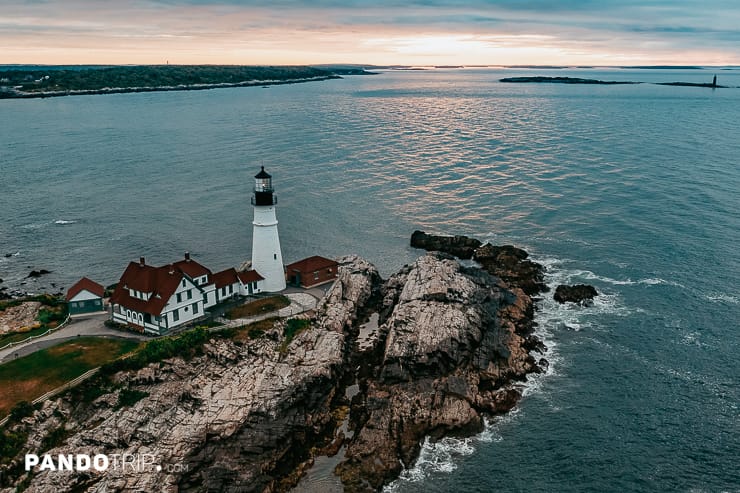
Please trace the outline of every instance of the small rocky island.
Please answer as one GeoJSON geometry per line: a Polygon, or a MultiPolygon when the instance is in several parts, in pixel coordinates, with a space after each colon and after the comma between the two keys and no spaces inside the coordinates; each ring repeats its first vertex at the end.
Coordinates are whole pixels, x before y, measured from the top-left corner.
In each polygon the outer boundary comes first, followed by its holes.
{"type": "MultiPolygon", "coordinates": [[[[296,322],[276,319],[258,327],[207,332],[200,338],[191,338],[190,351],[135,366],[129,359],[106,367],[95,378],[5,424],[5,431],[24,438],[15,456],[0,463],[0,491],[9,492],[21,485],[31,491],[63,492],[76,491],[252,492],[290,491],[318,457],[337,456],[336,473],[347,492],[377,491],[415,463],[424,438],[474,434],[483,429],[484,417],[509,412],[521,397],[521,381],[547,367],[543,344],[535,335],[533,296],[543,289],[544,268],[514,246],[498,247],[461,237],[456,241],[415,232],[417,246],[434,249],[383,281],[374,266],[356,255],[340,258],[338,278],[315,312],[296,322]],[[154,457],[154,464],[144,471],[122,468],[99,471],[23,471],[25,453],[132,455],[154,457]],[[469,252],[483,267],[465,266],[443,249],[467,256],[469,252]]],[[[145,347],[147,356],[157,353],[145,347]]]]}
{"type": "Polygon", "coordinates": [[[621,81],[606,81],[595,79],[590,79],[570,77],[556,77],[534,76],[528,76],[524,77],[512,77],[500,79],[500,82],[511,83],[549,83],[572,84],[612,85],[629,84],[638,84],[641,82],[621,81]]]}

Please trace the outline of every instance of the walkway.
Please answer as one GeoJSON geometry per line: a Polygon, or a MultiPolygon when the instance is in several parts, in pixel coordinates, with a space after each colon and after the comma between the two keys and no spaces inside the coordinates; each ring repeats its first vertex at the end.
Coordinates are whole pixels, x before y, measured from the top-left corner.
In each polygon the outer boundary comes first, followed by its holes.
{"type": "Polygon", "coordinates": [[[65,341],[84,336],[99,336],[146,340],[152,338],[143,335],[110,328],[103,324],[110,316],[106,313],[72,318],[68,325],[44,337],[0,351],[0,364],[19,357],[25,356],[39,350],[47,348],[65,341]]]}

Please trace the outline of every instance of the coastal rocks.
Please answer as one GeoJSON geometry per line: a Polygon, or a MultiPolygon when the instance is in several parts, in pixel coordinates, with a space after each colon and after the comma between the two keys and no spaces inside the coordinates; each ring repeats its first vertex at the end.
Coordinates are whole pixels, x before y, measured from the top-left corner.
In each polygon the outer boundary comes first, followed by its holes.
{"type": "Polygon", "coordinates": [[[520,287],[526,294],[532,295],[549,290],[544,281],[544,267],[539,264],[528,259],[528,253],[521,249],[510,245],[498,246],[487,244],[476,250],[473,258],[478,262],[490,273],[500,278],[508,284],[520,287]]]}
{"type": "Polygon", "coordinates": [[[447,236],[429,235],[421,231],[415,231],[411,237],[411,246],[429,251],[441,251],[455,256],[461,259],[474,259],[489,273],[501,279],[509,285],[521,288],[526,294],[532,295],[549,290],[544,281],[544,267],[539,264],[528,259],[528,252],[511,245],[495,246],[488,244],[483,245],[479,240],[465,236],[447,236]]]}
{"type": "Polygon", "coordinates": [[[465,236],[449,236],[429,235],[422,231],[417,230],[412,233],[410,243],[412,247],[424,249],[428,251],[441,251],[455,256],[462,259],[470,259],[473,255],[475,251],[481,244],[479,240],[465,236]]]}
{"type": "Polygon", "coordinates": [[[558,285],[555,291],[554,296],[555,301],[561,303],[571,302],[581,304],[589,304],[598,293],[594,287],[590,285],[579,284],[577,285],[558,285]]]}
{"type": "Polygon", "coordinates": [[[9,333],[22,332],[29,330],[39,324],[36,320],[41,306],[40,302],[31,301],[29,302],[23,302],[16,306],[11,306],[0,312],[0,335],[9,333]]]}
{"type": "Polygon", "coordinates": [[[530,325],[521,321],[531,315],[531,299],[520,289],[508,290],[497,286],[498,280],[482,270],[464,268],[455,259],[439,254],[428,254],[387,281],[382,304],[388,313],[378,331],[385,336],[373,374],[360,381],[361,392],[352,400],[350,423],[355,435],[348,445],[344,460],[337,469],[347,491],[376,491],[396,477],[404,467],[411,467],[419,453],[421,441],[427,436],[439,438],[448,434],[470,434],[482,430],[484,415],[502,413],[511,409],[522,395],[515,383],[526,379],[526,374],[540,370],[525,346],[527,340],[517,331],[530,325]]]}
{"type": "Polygon", "coordinates": [[[49,274],[52,272],[45,269],[44,269],[37,270],[33,270],[28,274],[27,278],[38,278],[42,276],[43,275],[49,274]]]}

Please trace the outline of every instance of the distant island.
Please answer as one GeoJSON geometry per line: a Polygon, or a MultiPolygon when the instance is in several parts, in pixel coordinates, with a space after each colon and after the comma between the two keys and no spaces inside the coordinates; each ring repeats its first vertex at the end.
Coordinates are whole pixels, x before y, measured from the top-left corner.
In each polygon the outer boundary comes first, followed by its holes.
{"type": "Polygon", "coordinates": [[[52,68],[34,67],[30,69],[12,69],[0,71],[0,98],[37,98],[75,95],[184,90],[197,90],[227,87],[260,86],[337,79],[344,75],[368,75],[372,73],[360,68],[320,68],[304,66],[276,66],[154,65],[77,68],[52,68]]]}
{"type": "Polygon", "coordinates": [[[589,79],[569,77],[556,77],[534,76],[526,76],[524,77],[512,77],[500,79],[500,82],[515,83],[550,83],[573,84],[596,84],[605,85],[628,84],[638,84],[641,82],[621,81],[604,81],[596,79],[589,79]]]}
{"type": "MultiPolygon", "coordinates": [[[[644,82],[626,81],[606,81],[595,79],[588,79],[569,77],[526,76],[524,77],[512,77],[500,79],[500,82],[509,83],[549,83],[572,84],[609,85],[641,84],[644,82]]],[[[658,85],[695,87],[718,88],[727,88],[731,86],[717,85],[717,76],[714,76],[713,81],[709,83],[675,82],[661,82],[651,83],[658,85]]]]}

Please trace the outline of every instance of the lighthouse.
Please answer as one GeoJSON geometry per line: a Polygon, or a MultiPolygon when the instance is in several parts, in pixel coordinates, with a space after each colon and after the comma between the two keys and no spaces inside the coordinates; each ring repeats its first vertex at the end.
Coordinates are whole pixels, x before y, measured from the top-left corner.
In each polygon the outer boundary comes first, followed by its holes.
{"type": "Polygon", "coordinates": [[[255,183],[254,194],[251,202],[254,208],[252,255],[252,268],[264,278],[264,291],[275,292],[285,289],[286,285],[284,269],[279,239],[275,206],[277,202],[272,185],[271,175],[266,173],[263,166],[260,171],[255,177],[255,183]]]}

